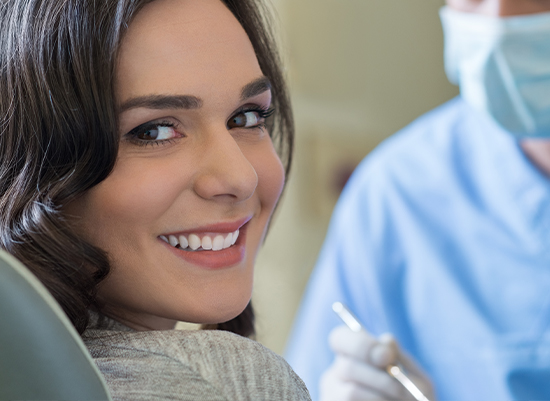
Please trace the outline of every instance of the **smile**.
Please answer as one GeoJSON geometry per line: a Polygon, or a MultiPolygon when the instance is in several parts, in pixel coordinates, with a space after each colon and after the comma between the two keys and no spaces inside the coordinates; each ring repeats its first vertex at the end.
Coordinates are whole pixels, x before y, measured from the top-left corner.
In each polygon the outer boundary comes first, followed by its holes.
{"type": "Polygon", "coordinates": [[[198,234],[174,235],[161,235],[158,237],[173,247],[184,250],[190,250],[194,251],[201,250],[207,250],[218,251],[227,249],[234,245],[239,236],[239,228],[236,231],[228,233],[214,233],[204,234],[201,238],[198,234]]]}

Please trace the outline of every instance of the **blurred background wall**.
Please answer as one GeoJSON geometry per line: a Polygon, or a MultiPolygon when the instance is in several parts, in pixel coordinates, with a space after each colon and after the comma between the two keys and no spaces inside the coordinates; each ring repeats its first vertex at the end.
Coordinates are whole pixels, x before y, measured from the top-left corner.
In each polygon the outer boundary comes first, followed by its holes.
{"type": "Polygon", "coordinates": [[[445,0],[272,0],[279,26],[283,57],[286,63],[296,120],[296,149],[292,173],[283,199],[257,263],[254,299],[257,316],[258,340],[276,352],[283,353],[294,315],[325,235],[331,212],[342,185],[355,165],[379,143],[423,113],[456,95],[457,88],[449,84],[444,74],[442,50],[442,34],[438,13],[445,0]]]}

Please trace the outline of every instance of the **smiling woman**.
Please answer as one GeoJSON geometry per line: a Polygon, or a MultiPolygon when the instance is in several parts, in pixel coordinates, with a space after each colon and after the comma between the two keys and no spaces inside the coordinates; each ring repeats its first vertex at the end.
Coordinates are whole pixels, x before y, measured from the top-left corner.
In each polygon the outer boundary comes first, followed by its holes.
{"type": "Polygon", "coordinates": [[[96,3],[77,0],[13,0],[0,7],[0,94],[1,129],[0,212],[2,247],[23,261],[54,295],[82,336],[106,378],[115,399],[309,399],[305,386],[282,359],[246,337],[253,334],[253,315],[250,303],[255,259],[284,186],[292,149],[293,124],[287,94],[270,33],[264,22],[265,11],[256,0],[110,0],[96,3]],[[199,323],[212,330],[186,332],[173,330],[177,321],[199,323]]]}
{"type": "Polygon", "coordinates": [[[165,0],[145,5],[132,21],[121,43],[115,79],[115,99],[120,106],[118,115],[120,140],[117,163],[110,176],[65,207],[66,215],[73,217],[83,238],[107,252],[114,268],[99,288],[99,295],[106,303],[103,312],[135,329],[170,329],[179,320],[200,323],[214,323],[229,321],[243,310],[251,296],[254,259],[283,186],[284,172],[265,125],[272,98],[269,79],[264,76],[246,33],[231,12],[219,1],[175,1],[165,0]],[[227,247],[222,249],[228,234],[232,235],[227,247]]]}

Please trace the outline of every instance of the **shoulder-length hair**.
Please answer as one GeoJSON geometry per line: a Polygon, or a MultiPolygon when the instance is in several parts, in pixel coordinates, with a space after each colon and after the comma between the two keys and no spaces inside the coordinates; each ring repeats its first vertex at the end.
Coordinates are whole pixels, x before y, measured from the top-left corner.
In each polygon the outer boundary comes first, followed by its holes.
{"type": "MultiPolygon", "coordinates": [[[[101,310],[96,294],[97,285],[108,275],[110,269],[106,253],[86,242],[75,234],[62,212],[63,206],[106,178],[114,167],[118,150],[117,116],[114,95],[114,79],[118,50],[126,29],[139,9],[152,0],[0,0],[0,156],[0,246],[23,262],[41,281],[58,301],[78,331],[82,334],[88,323],[88,309],[101,310]]],[[[264,6],[258,0],[222,0],[239,21],[250,38],[263,73],[271,80],[275,113],[271,135],[288,174],[291,160],[294,128],[289,99],[273,37],[264,6]]],[[[242,314],[231,321],[207,327],[228,330],[246,336],[254,334],[252,307],[250,303],[242,314]]]]}

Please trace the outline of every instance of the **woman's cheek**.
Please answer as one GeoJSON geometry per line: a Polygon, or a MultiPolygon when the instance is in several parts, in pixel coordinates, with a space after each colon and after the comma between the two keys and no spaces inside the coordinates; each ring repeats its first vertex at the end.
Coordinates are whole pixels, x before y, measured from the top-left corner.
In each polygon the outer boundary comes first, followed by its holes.
{"type": "Polygon", "coordinates": [[[269,144],[261,153],[257,154],[251,162],[255,169],[258,176],[258,190],[262,207],[268,209],[271,213],[275,207],[278,201],[284,186],[285,178],[285,174],[283,165],[273,146],[269,140],[269,144]]]}
{"type": "Polygon", "coordinates": [[[111,213],[117,214],[122,218],[127,218],[131,221],[139,217],[139,221],[155,220],[172,206],[177,198],[189,187],[191,178],[186,172],[190,172],[188,168],[181,163],[175,163],[169,159],[160,165],[152,162],[156,159],[146,160],[137,158],[133,160],[128,160],[122,165],[108,178],[104,182],[110,188],[104,188],[105,198],[102,203],[106,205],[111,205],[111,213]],[[177,170],[177,174],[172,173],[177,170]]]}

